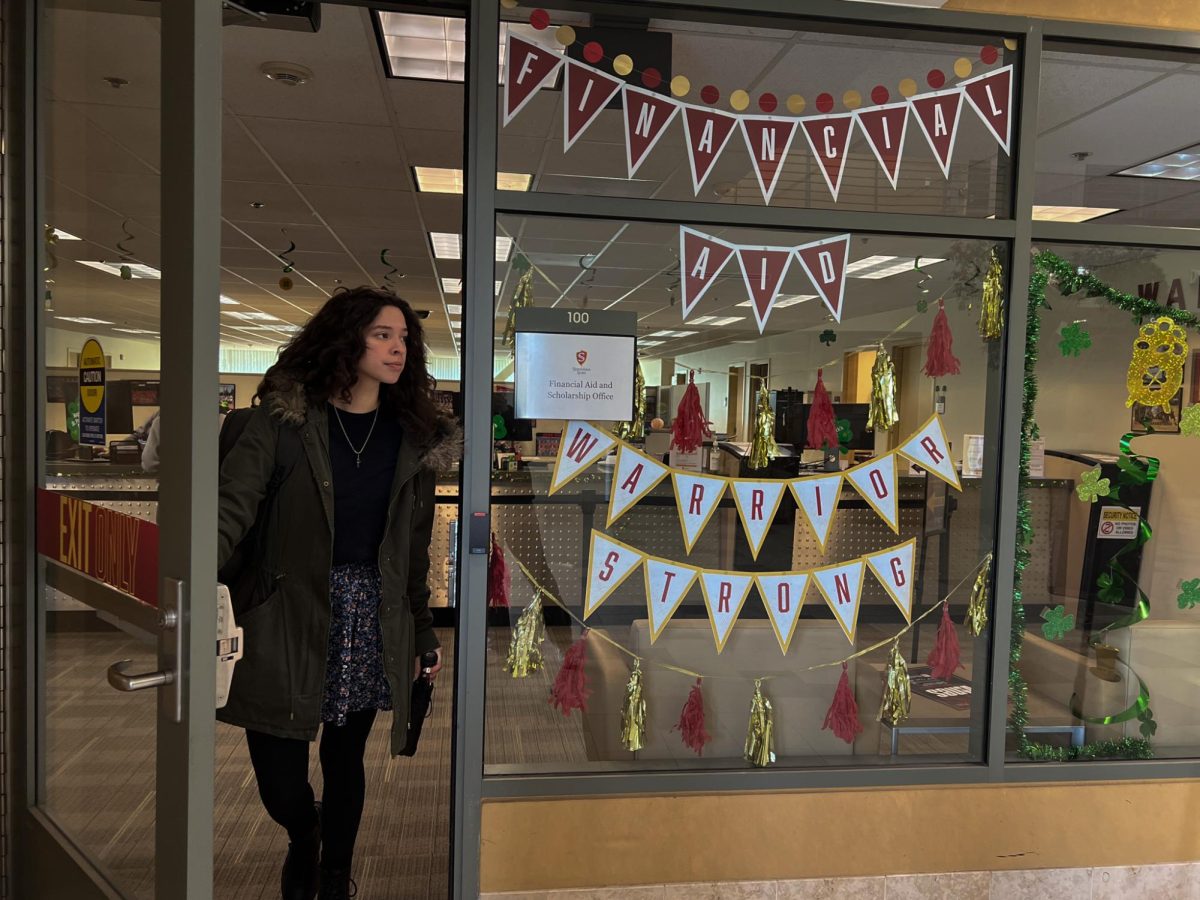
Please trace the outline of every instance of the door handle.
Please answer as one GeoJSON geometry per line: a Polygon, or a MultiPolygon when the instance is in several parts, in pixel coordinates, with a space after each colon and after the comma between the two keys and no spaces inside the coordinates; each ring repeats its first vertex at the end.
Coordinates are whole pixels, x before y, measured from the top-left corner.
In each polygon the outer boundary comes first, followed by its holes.
{"type": "Polygon", "coordinates": [[[130,674],[129,669],[132,665],[132,660],[124,659],[110,665],[107,670],[107,680],[112,687],[120,691],[129,692],[143,690],[173,684],[175,679],[175,673],[171,671],[160,671],[138,674],[130,674]]]}
{"type": "Polygon", "coordinates": [[[183,630],[181,626],[181,617],[185,601],[185,586],[182,581],[169,577],[164,579],[163,589],[160,594],[159,629],[159,655],[166,667],[162,670],[135,674],[130,672],[133,662],[129,659],[119,660],[107,668],[107,681],[116,690],[130,692],[156,688],[164,688],[159,695],[160,714],[176,724],[182,721],[182,685],[178,669],[183,658],[183,630]]]}

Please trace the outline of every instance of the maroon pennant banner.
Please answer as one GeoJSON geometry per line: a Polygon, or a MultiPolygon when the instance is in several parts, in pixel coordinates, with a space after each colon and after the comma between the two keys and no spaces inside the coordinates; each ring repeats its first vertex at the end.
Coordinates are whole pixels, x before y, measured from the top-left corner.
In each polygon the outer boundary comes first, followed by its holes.
{"type": "Polygon", "coordinates": [[[682,307],[682,317],[685,321],[701,298],[713,284],[735,250],[733,245],[680,225],[680,280],[682,307]]]}
{"type": "Polygon", "coordinates": [[[851,235],[845,234],[796,247],[795,252],[811,281],[837,322],[841,320],[845,286],[845,270],[847,263],[851,235]]]}
{"type": "Polygon", "coordinates": [[[781,284],[789,266],[795,248],[763,248],[739,247],[737,251],[738,259],[752,304],[759,331],[763,332],[781,284]]]}
{"type": "Polygon", "coordinates": [[[660,139],[679,108],[679,104],[662,95],[626,84],[623,95],[625,120],[626,152],[629,178],[633,177],[644,160],[660,139]]]}
{"type": "Polygon", "coordinates": [[[1013,83],[1013,66],[1009,65],[997,70],[962,82],[959,86],[968,101],[1000,144],[1006,154],[1011,155],[1011,114],[1013,83]]]}
{"type": "Polygon", "coordinates": [[[810,117],[800,120],[813,153],[816,157],[833,198],[836,202],[845,168],[844,164],[851,136],[854,116],[850,114],[810,117]]]}
{"type": "Polygon", "coordinates": [[[684,119],[694,192],[698,196],[701,187],[719,156],[724,149],[738,121],[737,117],[715,111],[692,106],[684,106],[684,119]]]}
{"type": "Polygon", "coordinates": [[[909,106],[908,102],[899,102],[855,111],[854,115],[872,150],[893,189],[897,187],[901,156],[906,134],[909,106]]]}
{"type": "Polygon", "coordinates": [[[622,87],[625,82],[590,67],[567,59],[564,92],[564,151],[568,150],[622,87]]]}
{"type": "Polygon", "coordinates": [[[504,125],[507,126],[514,116],[521,111],[539,89],[554,77],[563,62],[563,56],[552,51],[514,36],[510,30],[508,34],[505,62],[505,92],[504,125]]]}
{"type": "Polygon", "coordinates": [[[743,116],[740,121],[743,133],[751,159],[753,163],[765,204],[769,204],[785,160],[796,132],[797,120],[793,118],[743,116]]]}
{"type": "Polygon", "coordinates": [[[950,90],[936,92],[910,98],[910,102],[922,131],[935,155],[944,174],[948,178],[961,110],[963,92],[957,87],[950,90]]]}

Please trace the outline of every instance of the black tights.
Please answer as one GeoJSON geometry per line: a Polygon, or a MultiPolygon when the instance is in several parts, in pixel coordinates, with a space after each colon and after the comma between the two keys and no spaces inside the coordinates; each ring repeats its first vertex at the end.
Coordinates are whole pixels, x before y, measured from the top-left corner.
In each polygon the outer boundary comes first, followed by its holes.
{"type": "MultiPolygon", "coordinates": [[[[322,725],[319,753],[324,783],[322,798],[322,866],[333,869],[349,868],[364,805],[365,791],[364,753],[367,739],[376,715],[376,710],[349,712],[345,726],[322,725]]],[[[247,729],[247,741],[261,799],[271,818],[286,829],[292,841],[305,839],[317,823],[313,790],[308,780],[309,741],[278,737],[247,729]]]]}

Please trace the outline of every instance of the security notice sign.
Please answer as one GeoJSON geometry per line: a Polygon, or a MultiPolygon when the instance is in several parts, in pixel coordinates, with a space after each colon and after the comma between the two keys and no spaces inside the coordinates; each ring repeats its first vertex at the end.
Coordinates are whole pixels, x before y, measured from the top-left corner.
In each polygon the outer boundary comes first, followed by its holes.
{"type": "Polygon", "coordinates": [[[1098,528],[1096,537],[1100,539],[1115,539],[1128,540],[1136,537],[1140,513],[1140,507],[1133,507],[1105,506],[1101,508],[1098,528]]]}
{"type": "Polygon", "coordinates": [[[100,344],[95,338],[88,338],[79,355],[79,444],[105,447],[107,438],[105,400],[105,386],[106,372],[105,357],[100,344]]]}
{"type": "Polygon", "coordinates": [[[525,308],[517,313],[515,344],[515,409],[517,419],[585,419],[603,421],[625,421],[633,418],[636,316],[630,313],[553,309],[525,308]]]}

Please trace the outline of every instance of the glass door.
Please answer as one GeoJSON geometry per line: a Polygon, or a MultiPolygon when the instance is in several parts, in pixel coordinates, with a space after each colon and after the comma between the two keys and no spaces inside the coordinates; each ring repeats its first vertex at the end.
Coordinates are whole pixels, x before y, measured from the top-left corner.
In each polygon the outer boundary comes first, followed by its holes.
{"type": "Polygon", "coordinates": [[[32,897],[198,898],[211,896],[213,772],[217,427],[221,394],[217,375],[220,128],[220,4],[177,0],[167,4],[49,0],[27,5],[35,38],[33,106],[37,152],[33,155],[34,211],[24,224],[37,252],[36,307],[28,312],[26,411],[28,578],[23,600],[26,631],[16,637],[18,677],[24,684],[24,740],[17,741],[15,896],[32,897]]]}

